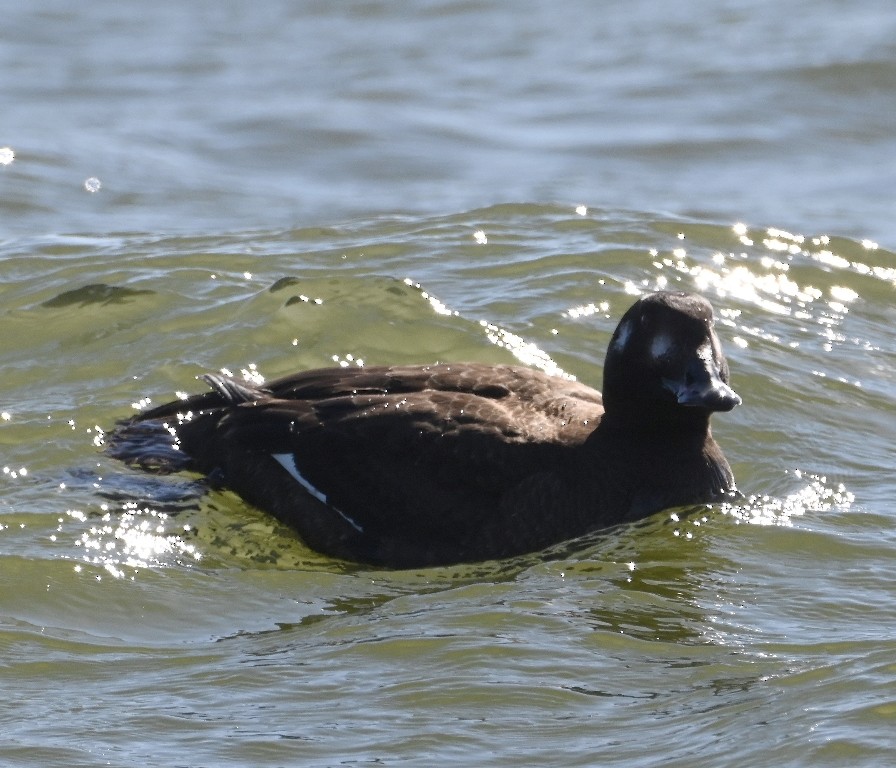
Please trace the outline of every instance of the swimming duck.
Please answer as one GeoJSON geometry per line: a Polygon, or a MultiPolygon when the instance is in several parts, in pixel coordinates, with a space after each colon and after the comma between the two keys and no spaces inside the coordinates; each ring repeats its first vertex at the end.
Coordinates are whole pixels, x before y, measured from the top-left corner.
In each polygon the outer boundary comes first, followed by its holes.
{"type": "Polygon", "coordinates": [[[386,567],[418,567],[503,558],[530,552],[621,522],[639,519],[667,508],[721,500],[737,493],[732,472],[710,429],[710,414],[735,408],[742,400],[729,385],[729,370],[715,331],[711,303],[697,294],[660,292],[643,296],[624,314],[608,345],[601,393],[580,383],[517,365],[451,364],[320,369],[301,372],[256,387],[221,375],[203,375],[211,391],[147,410],[119,424],[110,436],[109,453],[132,465],[154,471],[197,470],[294,528],[310,547],[334,557],[386,567]]]}

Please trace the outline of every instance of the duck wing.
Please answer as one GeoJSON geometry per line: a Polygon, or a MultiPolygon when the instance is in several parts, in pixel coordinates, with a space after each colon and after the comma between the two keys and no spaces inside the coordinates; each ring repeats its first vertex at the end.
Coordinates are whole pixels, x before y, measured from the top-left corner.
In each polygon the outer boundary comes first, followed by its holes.
{"type": "Polygon", "coordinates": [[[215,390],[196,399],[205,408],[175,428],[183,450],[201,471],[220,475],[227,487],[296,528],[312,545],[332,553],[370,561],[403,559],[410,563],[438,561],[440,551],[450,560],[500,556],[536,549],[558,540],[559,516],[575,506],[564,503],[572,455],[582,446],[601,415],[600,395],[592,389],[525,368],[464,365],[312,371],[277,380],[260,390],[215,377],[209,380],[215,390]]]}

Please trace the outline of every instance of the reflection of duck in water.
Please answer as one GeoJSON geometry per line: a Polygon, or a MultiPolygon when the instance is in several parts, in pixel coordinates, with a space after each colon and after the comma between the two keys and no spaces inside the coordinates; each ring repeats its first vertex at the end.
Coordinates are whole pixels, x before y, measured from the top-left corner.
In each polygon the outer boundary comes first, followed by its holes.
{"type": "Polygon", "coordinates": [[[505,557],[533,551],[614,523],[644,517],[665,508],[718,500],[736,492],[731,470],[708,427],[712,411],[729,411],[742,401],[728,385],[728,368],[715,333],[710,303],[695,294],[660,292],[643,297],[627,311],[613,335],[606,357],[603,395],[589,387],[525,367],[459,364],[311,370],[254,387],[217,375],[204,376],[213,391],[148,410],[119,425],[111,437],[110,453],[130,464],[160,472],[194,468],[295,528],[311,547],[336,557],[394,567],[434,565],[505,557]]]}

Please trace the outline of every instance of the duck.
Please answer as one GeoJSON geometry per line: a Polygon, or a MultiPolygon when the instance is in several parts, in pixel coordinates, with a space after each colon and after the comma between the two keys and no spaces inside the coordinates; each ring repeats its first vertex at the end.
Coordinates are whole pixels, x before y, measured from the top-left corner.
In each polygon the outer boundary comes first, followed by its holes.
{"type": "Polygon", "coordinates": [[[216,488],[227,488],[295,530],[308,547],[333,558],[385,568],[417,568],[504,559],[534,553],[604,528],[644,518],[670,508],[722,501],[738,495],[733,473],[709,426],[712,413],[729,411],[743,401],[732,388],[709,300],[695,293],[662,291],[643,295],[624,313],[610,340],[605,359],[602,390],[527,366],[447,363],[306,370],[256,386],[218,373],[201,376],[209,390],[145,410],[118,423],[109,435],[107,452],[133,467],[154,472],[198,471],[216,488]]]}

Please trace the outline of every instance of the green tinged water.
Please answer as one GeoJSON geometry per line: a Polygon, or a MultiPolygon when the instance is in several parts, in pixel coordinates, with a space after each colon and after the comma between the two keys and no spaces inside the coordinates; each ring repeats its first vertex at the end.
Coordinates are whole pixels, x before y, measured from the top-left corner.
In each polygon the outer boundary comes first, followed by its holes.
{"type": "Polygon", "coordinates": [[[630,0],[624,3],[442,0],[242,3],[0,2],[0,686],[0,765],[55,767],[504,766],[738,768],[889,765],[896,722],[896,535],[894,529],[896,150],[896,11],[891,0],[838,3],[810,0],[630,0]],[[322,365],[449,361],[520,362],[565,372],[599,388],[605,344],[637,293],[663,287],[702,291],[712,302],[742,405],[713,422],[746,499],[742,505],[678,510],[515,561],[411,572],[380,571],[329,561],[229,493],[203,493],[194,476],[159,478],[126,469],[102,455],[103,432],[138,406],[204,387],[195,376],[223,368],[268,377],[322,365]]]}
{"type": "Polygon", "coordinates": [[[888,456],[894,431],[891,334],[894,255],[871,244],[653,216],[547,206],[509,205],[446,217],[377,218],[342,227],[199,237],[52,237],[20,241],[0,254],[4,303],[0,570],[0,628],[6,689],[20,692],[4,718],[3,760],[32,765],[329,765],[357,762],[517,765],[872,764],[886,759],[893,717],[894,540],[888,456]],[[331,561],[308,550],[291,533],[226,492],[202,493],[192,477],[156,478],[126,469],[101,454],[102,434],[144,398],[156,403],[200,387],[196,374],[222,368],[270,377],[314,365],[465,360],[524,361],[600,385],[602,357],[614,324],[638,293],[659,288],[699,290],[712,300],[742,406],[713,422],[746,499],[742,505],[675,511],[517,561],[408,572],[385,572],[331,561]]]}

